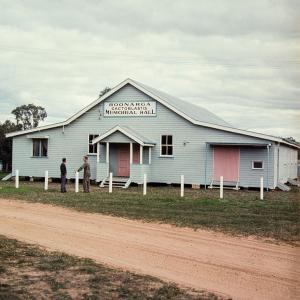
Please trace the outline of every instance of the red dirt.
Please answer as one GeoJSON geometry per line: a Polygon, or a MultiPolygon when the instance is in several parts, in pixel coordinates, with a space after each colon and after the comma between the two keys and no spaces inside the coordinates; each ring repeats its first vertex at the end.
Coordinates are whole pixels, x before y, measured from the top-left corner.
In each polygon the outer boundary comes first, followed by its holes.
{"type": "Polygon", "coordinates": [[[299,248],[286,245],[276,245],[252,238],[239,238],[203,230],[195,230],[184,228],[177,228],[172,226],[134,221],[97,214],[89,214],[43,204],[35,204],[12,200],[0,199],[0,234],[27,242],[38,244],[52,250],[57,250],[79,256],[91,258],[99,262],[131,271],[155,276],[168,281],[172,281],[184,286],[215,292],[234,299],[296,299],[300,292],[300,257],[299,248]]]}

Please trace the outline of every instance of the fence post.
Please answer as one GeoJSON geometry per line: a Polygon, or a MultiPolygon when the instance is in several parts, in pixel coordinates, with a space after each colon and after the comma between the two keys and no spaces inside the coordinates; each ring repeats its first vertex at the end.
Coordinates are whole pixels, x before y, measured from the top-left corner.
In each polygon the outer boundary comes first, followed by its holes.
{"type": "Polygon", "coordinates": [[[220,199],[223,199],[223,176],[220,176],[220,199]]]}
{"type": "Polygon", "coordinates": [[[263,196],[264,192],[264,188],[263,177],[260,177],[260,200],[263,200],[264,198],[264,194],[263,196]]]}
{"type": "Polygon", "coordinates": [[[18,190],[19,186],[19,170],[17,170],[19,169],[15,170],[15,188],[17,188],[18,190]]]}
{"type": "Polygon", "coordinates": [[[147,191],[147,174],[144,174],[143,190],[143,195],[146,195],[147,191]]]}
{"type": "Polygon", "coordinates": [[[79,191],[79,175],[78,171],[76,171],[75,176],[75,193],[78,193],[79,191]]]}
{"type": "Polygon", "coordinates": [[[113,175],[111,171],[109,174],[109,193],[112,193],[112,179],[113,175]]]}
{"type": "Polygon", "coordinates": [[[44,190],[47,191],[48,189],[48,170],[46,170],[45,173],[45,181],[44,190]]]}
{"type": "Polygon", "coordinates": [[[181,189],[180,196],[183,197],[184,197],[184,175],[181,175],[181,189]]]}

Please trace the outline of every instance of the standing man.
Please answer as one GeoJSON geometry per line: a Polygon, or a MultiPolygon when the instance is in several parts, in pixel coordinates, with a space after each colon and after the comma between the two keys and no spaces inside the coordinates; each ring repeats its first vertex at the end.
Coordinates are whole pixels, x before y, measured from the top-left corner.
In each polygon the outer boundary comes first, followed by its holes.
{"type": "Polygon", "coordinates": [[[64,158],[63,157],[62,162],[60,166],[61,178],[61,193],[65,193],[66,191],[66,179],[67,173],[66,162],[66,158],[64,158]]]}
{"type": "Polygon", "coordinates": [[[90,165],[88,161],[88,156],[84,156],[83,158],[83,162],[84,162],[82,166],[78,169],[78,173],[79,172],[83,169],[84,170],[83,179],[83,188],[85,193],[89,193],[90,182],[90,178],[91,174],[90,171],[90,165]]]}

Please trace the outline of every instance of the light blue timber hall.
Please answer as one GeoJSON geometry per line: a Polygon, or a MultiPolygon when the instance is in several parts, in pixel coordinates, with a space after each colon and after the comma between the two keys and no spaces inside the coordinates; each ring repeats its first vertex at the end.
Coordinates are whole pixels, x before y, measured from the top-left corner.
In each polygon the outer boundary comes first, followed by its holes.
{"type": "Polygon", "coordinates": [[[283,188],[288,181],[293,181],[297,176],[297,146],[281,138],[240,129],[234,127],[211,112],[205,109],[182,100],[131,79],[126,79],[104,95],[90,104],[74,115],[62,122],[7,134],[13,141],[13,173],[18,169],[20,176],[44,177],[45,171],[49,171],[49,177],[60,178],[59,165],[63,157],[67,157],[68,178],[74,178],[83,156],[88,154],[91,167],[91,179],[103,185],[105,184],[111,171],[115,182],[126,188],[130,183],[142,183],[146,173],[148,182],[169,184],[180,183],[181,174],[185,176],[185,183],[210,187],[218,186],[221,176],[223,176],[225,185],[235,188],[244,187],[259,187],[262,176],[265,188],[273,189],[277,187],[283,188]]]}

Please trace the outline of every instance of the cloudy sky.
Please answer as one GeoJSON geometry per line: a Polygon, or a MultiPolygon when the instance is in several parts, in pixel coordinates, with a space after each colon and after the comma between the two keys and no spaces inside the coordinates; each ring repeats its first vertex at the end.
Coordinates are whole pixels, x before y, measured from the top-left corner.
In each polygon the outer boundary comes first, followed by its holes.
{"type": "Polygon", "coordinates": [[[11,118],[10,111],[18,105],[32,103],[44,106],[49,114],[46,124],[63,120],[97,98],[100,90],[107,86],[112,87],[129,77],[209,109],[237,127],[285,137],[292,136],[300,140],[300,1],[278,0],[226,1],[190,1],[160,0],[155,1],[121,0],[104,1],[100,0],[53,0],[49,1],[31,0],[0,0],[0,121],[11,118]]]}

